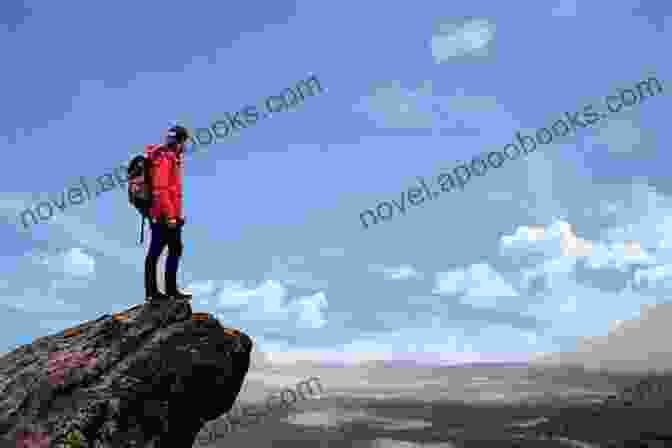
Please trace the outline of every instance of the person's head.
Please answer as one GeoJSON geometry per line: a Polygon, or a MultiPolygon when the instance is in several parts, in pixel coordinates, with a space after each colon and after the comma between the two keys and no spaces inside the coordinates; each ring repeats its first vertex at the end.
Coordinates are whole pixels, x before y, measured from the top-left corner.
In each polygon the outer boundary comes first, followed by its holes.
{"type": "Polygon", "coordinates": [[[181,150],[184,144],[190,137],[188,129],[187,129],[179,125],[177,125],[170,128],[167,133],[165,141],[166,146],[171,149],[176,150],[181,150]]]}

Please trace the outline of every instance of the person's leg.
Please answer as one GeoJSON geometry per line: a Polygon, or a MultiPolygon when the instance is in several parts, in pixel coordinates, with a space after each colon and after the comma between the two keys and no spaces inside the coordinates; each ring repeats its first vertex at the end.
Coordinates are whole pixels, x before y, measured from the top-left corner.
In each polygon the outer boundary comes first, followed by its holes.
{"type": "Polygon", "coordinates": [[[161,253],[168,242],[167,239],[167,230],[164,224],[150,222],[151,230],[151,238],[149,247],[145,262],[145,282],[146,298],[152,298],[161,296],[157,283],[157,264],[160,257],[161,253]]]}
{"type": "Polygon", "coordinates": [[[185,294],[179,291],[177,284],[177,271],[178,273],[180,259],[183,251],[182,234],[182,226],[180,223],[176,228],[169,230],[170,233],[167,239],[168,243],[168,254],[166,260],[165,278],[166,294],[177,298],[186,299],[192,298],[189,294],[185,294]]]}

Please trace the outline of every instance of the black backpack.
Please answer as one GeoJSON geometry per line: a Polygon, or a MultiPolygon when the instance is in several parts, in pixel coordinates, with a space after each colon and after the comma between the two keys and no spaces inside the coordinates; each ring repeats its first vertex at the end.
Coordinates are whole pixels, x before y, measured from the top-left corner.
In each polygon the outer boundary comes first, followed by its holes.
{"type": "Polygon", "coordinates": [[[128,189],[128,199],[130,204],[140,213],[141,217],[140,245],[144,242],[144,224],[146,219],[150,221],[149,210],[151,209],[153,196],[151,178],[151,161],[143,155],[138,155],[131,160],[127,169],[128,189]]]}

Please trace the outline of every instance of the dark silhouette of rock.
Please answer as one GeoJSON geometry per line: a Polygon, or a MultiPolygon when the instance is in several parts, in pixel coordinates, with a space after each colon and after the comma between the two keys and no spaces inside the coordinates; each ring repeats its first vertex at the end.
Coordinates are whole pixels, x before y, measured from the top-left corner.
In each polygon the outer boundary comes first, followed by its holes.
{"type": "Polygon", "coordinates": [[[204,423],[228,412],[236,399],[249,368],[253,340],[245,333],[226,331],[215,318],[192,313],[190,305],[179,300],[153,305],[138,305],[114,316],[106,315],[55,335],[44,337],[0,357],[0,442],[3,448],[75,446],[64,443],[66,438],[81,440],[80,448],[161,447],[190,448],[204,423]]]}

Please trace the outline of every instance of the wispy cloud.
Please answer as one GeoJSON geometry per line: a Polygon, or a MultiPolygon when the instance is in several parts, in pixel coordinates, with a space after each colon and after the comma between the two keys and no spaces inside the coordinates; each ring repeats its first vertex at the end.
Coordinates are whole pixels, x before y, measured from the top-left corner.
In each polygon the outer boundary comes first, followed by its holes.
{"type": "Polygon", "coordinates": [[[123,246],[121,242],[111,239],[95,224],[87,224],[77,217],[63,214],[57,216],[37,228],[24,229],[18,220],[20,213],[32,206],[28,199],[28,195],[3,193],[0,197],[0,213],[14,223],[18,232],[36,231],[43,232],[53,241],[58,239],[74,241],[78,242],[82,247],[97,251],[103,254],[117,259],[119,263],[140,272],[144,269],[144,247],[131,248],[123,246]]]}
{"type": "Polygon", "coordinates": [[[460,301],[475,306],[479,306],[496,307],[498,303],[498,298],[505,298],[516,297],[520,294],[506,281],[488,264],[481,263],[472,265],[465,269],[460,269],[448,272],[440,272],[436,274],[436,286],[433,291],[434,294],[443,295],[453,295],[460,296],[460,301]]]}
{"type": "Polygon", "coordinates": [[[411,265],[402,265],[394,267],[389,267],[378,264],[373,264],[368,266],[368,271],[375,273],[382,273],[385,279],[390,280],[398,280],[421,279],[424,277],[422,273],[417,272],[411,265]]]}
{"type": "Polygon", "coordinates": [[[495,27],[492,23],[484,19],[476,19],[467,22],[461,25],[447,24],[442,24],[440,28],[440,32],[433,35],[430,42],[430,46],[433,58],[437,64],[445,62],[452,58],[467,55],[485,55],[487,46],[494,37],[495,27]]]}
{"type": "Polygon", "coordinates": [[[89,255],[83,252],[82,248],[73,248],[67,251],[64,251],[54,255],[43,256],[40,262],[48,267],[50,270],[75,277],[89,277],[95,273],[95,259],[89,255]]]}
{"type": "Polygon", "coordinates": [[[215,298],[213,312],[219,317],[230,322],[233,315],[247,325],[261,325],[267,330],[271,327],[276,330],[291,328],[315,329],[324,327],[327,322],[324,309],[329,305],[325,291],[320,291],[313,294],[291,298],[287,286],[283,282],[276,280],[266,280],[260,283],[255,287],[247,287],[244,281],[214,281],[210,280],[206,282],[195,282],[189,285],[189,289],[194,293],[196,298],[206,299],[200,303],[210,306],[211,302],[208,298],[215,298]]]}

